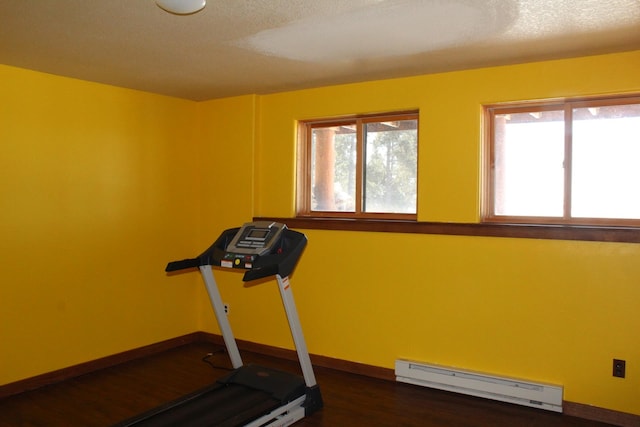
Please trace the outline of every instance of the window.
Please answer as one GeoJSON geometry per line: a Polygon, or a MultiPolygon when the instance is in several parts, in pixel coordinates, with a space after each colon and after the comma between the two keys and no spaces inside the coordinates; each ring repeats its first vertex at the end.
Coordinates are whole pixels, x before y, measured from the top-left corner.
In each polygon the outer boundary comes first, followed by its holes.
{"type": "Polygon", "coordinates": [[[485,119],[488,126],[485,187],[483,206],[483,219],[488,222],[499,222],[597,225],[640,225],[640,122],[640,96],[602,99],[585,99],[556,102],[490,106],[485,108],[485,119]]]}
{"type": "Polygon", "coordinates": [[[301,122],[299,131],[298,188],[297,212],[299,216],[326,217],[404,219],[416,219],[417,199],[417,143],[418,113],[403,113],[301,122]]]}

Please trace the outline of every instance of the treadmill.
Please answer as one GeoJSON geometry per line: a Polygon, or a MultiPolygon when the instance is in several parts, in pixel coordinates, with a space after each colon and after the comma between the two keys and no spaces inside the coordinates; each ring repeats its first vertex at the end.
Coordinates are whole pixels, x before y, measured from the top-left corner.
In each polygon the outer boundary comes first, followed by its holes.
{"type": "Polygon", "coordinates": [[[166,273],[198,268],[204,281],[234,370],[211,385],[116,425],[117,427],[134,426],[140,427],[179,426],[188,427],[213,426],[219,427],[244,426],[254,427],[263,426],[288,426],[321,408],[323,404],[319,387],[316,381],[292,294],[289,277],[299,260],[307,241],[305,234],[288,229],[286,225],[275,222],[259,221],[245,224],[241,227],[225,230],[209,248],[196,258],[170,262],[166,268],[166,273]],[[257,365],[244,365],[237,347],[213,273],[213,267],[217,267],[244,270],[244,282],[275,276],[286,313],[302,372],[302,376],[257,365]]]}

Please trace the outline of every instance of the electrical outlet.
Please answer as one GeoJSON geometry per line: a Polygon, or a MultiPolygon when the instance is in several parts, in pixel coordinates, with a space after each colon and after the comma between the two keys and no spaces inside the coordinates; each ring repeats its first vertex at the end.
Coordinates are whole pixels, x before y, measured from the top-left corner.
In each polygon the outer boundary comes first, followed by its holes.
{"type": "Polygon", "coordinates": [[[625,360],[617,359],[613,359],[613,375],[614,377],[625,378],[626,365],[626,361],[625,360]]]}

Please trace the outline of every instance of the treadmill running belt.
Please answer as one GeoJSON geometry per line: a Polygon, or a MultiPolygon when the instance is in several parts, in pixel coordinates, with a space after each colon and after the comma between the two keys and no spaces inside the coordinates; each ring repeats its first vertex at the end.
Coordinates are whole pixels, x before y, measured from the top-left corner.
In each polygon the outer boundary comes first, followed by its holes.
{"type": "Polygon", "coordinates": [[[224,427],[233,427],[246,424],[262,415],[270,412],[281,405],[279,401],[271,397],[269,393],[234,384],[230,384],[220,387],[210,388],[196,393],[186,400],[167,405],[160,411],[141,416],[136,422],[129,424],[138,427],[205,427],[209,426],[224,427]]]}

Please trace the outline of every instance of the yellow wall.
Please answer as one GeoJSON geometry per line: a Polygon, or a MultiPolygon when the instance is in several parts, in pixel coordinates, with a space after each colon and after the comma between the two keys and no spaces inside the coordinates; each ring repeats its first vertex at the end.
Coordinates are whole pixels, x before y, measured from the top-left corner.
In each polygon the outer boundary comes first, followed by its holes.
{"type": "MultiPolygon", "coordinates": [[[[477,222],[478,212],[481,104],[499,101],[640,91],[640,51],[635,52],[430,75],[259,96],[254,95],[197,103],[0,66],[0,182],[2,199],[0,256],[3,261],[0,283],[0,385],[9,382],[197,330],[218,331],[197,273],[166,277],[162,270],[167,261],[197,255],[224,230],[257,216],[290,216],[294,214],[295,120],[346,114],[412,109],[420,109],[419,219],[423,221],[477,222]]],[[[566,400],[640,415],[640,339],[640,244],[305,230],[310,242],[291,280],[311,353],[391,368],[398,357],[563,384],[566,400]],[[627,379],[611,378],[612,358],[627,359],[627,379]]],[[[232,326],[240,339],[284,347],[292,347],[274,282],[243,287],[239,273],[218,273],[223,299],[230,304],[232,326]]]]}
{"type": "MultiPolygon", "coordinates": [[[[401,357],[565,385],[565,400],[640,414],[640,275],[640,245],[633,244],[305,230],[310,244],[292,280],[311,353],[391,368],[395,359],[401,357]],[[611,376],[612,358],[627,359],[627,378],[623,380],[611,376]]],[[[418,218],[423,221],[477,222],[479,216],[481,104],[502,101],[640,91],[640,52],[627,53],[439,74],[274,94],[260,97],[256,153],[255,216],[293,216],[295,181],[295,120],[337,115],[418,108],[420,112],[419,185],[418,218]]],[[[261,298],[244,309],[257,315],[239,318],[241,338],[290,347],[286,333],[250,326],[257,324],[278,327],[282,321],[267,318],[269,310],[278,310],[277,295],[272,300],[261,298]]]]}
{"type": "Polygon", "coordinates": [[[0,65],[0,318],[0,385],[194,331],[198,315],[193,306],[201,285],[192,277],[166,278],[163,271],[167,261],[189,253],[197,242],[192,227],[199,222],[199,174],[196,154],[195,103],[49,75],[0,65]]]}

